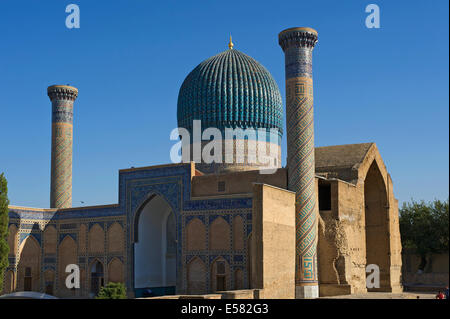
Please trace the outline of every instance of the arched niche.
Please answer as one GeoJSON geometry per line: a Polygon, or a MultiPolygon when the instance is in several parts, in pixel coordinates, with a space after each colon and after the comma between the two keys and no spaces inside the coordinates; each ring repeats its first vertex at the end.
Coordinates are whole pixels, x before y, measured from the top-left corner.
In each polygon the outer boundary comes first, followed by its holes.
{"type": "Polygon", "coordinates": [[[91,264],[89,270],[89,278],[90,296],[92,297],[97,296],[100,291],[101,287],[103,287],[105,283],[104,280],[104,267],[102,262],[97,259],[94,259],[91,264]]]}
{"type": "Polygon", "coordinates": [[[205,294],[207,291],[206,279],[207,277],[207,268],[204,262],[198,257],[194,257],[194,258],[190,260],[187,266],[187,294],[205,294]]]}
{"type": "Polygon", "coordinates": [[[19,291],[40,291],[40,271],[41,251],[40,246],[37,240],[31,235],[29,235],[22,244],[20,250],[20,254],[18,268],[19,291]]]}
{"type": "Polygon", "coordinates": [[[378,291],[389,290],[390,282],[389,255],[390,251],[389,236],[389,228],[387,192],[384,180],[376,161],[374,160],[368,170],[364,183],[365,222],[366,246],[366,265],[374,264],[378,266],[380,270],[380,289],[372,288],[367,290],[378,291]]]}
{"type": "Polygon", "coordinates": [[[123,264],[121,260],[119,258],[115,257],[109,262],[108,267],[108,282],[124,282],[124,277],[123,264]]]}
{"type": "Polygon", "coordinates": [[[89,231],[88,240],[89,253],[102,253],[104,252],[105,244],[104,246],[105,239],[104,235],[105,235],[103,228],[98,224],[94,224],[89,231]]]}
{"type": "Polygon", "coordinates": [[[59,245],[58,250],[58,294],[63,297],[70,297],[75,295],[75,290],[67,288],[66,283],[66,278],[70,273],[66,272],[66,267],[71,264],[77,264],[77,244],[72,236],[66,235],[63,239],[59,245]]]}
{"type": "Polygon", "coordinates": [[[209,248],[212,250],[230,250],[230,226],[226,220],[223,217],[219,216],[212,222],[210,226],[209,239],[209,248]]]}
{"type": "Polygon", "coordinates": [[[134,224],[134,287],[136,296],[141,296],[145,293],[151,292],[152,295],[161,295],[174,293],[176,284],[176,270],[177,246],[176,217],[171,207],[161,195],[152,195],[139,209],[136,216],[134,224]]]}
{"type": "Polygon", "coordinates": [[[206,228],[203,222],[198,218],[194,218],[190,220],[186,227],[186,249],[191,251],[194,250],[202,250],[206,249],[206,228]]]}
{"type": "Polygon", "coordinates": [[[124,247],[124,234],[122,226],[117,222],[114,222],[108,229],[107,236],[108,248],[108,252],[122,252],[124,247]]]}

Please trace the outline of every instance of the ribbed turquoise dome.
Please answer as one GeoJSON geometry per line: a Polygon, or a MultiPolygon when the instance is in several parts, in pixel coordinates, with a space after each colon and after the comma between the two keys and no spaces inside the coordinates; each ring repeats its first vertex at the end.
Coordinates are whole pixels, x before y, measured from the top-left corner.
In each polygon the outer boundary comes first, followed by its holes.
{"type": "Polygon", "coordinates": [[[193,120],[201,120],[202,130],[208,127],[215,127],[222,130],[229,127],[234,128],[278,128],[280,137],[282,133],[283,113],[281,96],[277,84],[266,68],[249,56],[235,49],[229,49],[202,62],[186,77],[179,91],[177,112],[178,126],[192,131],[193,120]]]}

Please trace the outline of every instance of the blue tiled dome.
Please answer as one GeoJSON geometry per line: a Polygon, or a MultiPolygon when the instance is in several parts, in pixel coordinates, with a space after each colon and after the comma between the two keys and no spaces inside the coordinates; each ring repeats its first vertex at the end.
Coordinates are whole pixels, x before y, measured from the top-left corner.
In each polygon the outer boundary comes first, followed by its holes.
{"type": "Polygon", "coordinates": [[[222,130],[229,127],[234,128],[278,128],[281,137],[282,132],[283,112],[281,96],[277,84],[266,68],[249,56],[235,49],[229,49],[202,62],[186,77],[179,91],[177,112],[178,126],[192,131],[193,120],[201,120],[202,130],[208,127],[215,127],[222,130]]]}

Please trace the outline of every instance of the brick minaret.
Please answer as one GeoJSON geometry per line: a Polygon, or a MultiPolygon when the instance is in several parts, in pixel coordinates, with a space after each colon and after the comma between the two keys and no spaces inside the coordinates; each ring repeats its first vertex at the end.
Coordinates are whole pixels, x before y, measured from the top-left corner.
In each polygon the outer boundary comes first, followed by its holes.
{"type": "Polygon", "coordinates": [[[279,35],[279,43],[285,54],[286,100],[287,151],[288,181],[289,189],[296,192],[296,298],[313,298],[318,297],[317,241],[317,212],[315,180],[314,137],[313,106],[312,57],[312,52],[318,38],[317,32],[310,28],[292,28],[282,31],[279,35]]]}
{"type": "Polygon", "coordinates": [[[72,156],[73,134],[73,104],[78,94],[78,90],[74,87],[62,85],[55,85],[48,87],[47,92],[49,97],[52,102],[52,142],[51,165],[51,181],[50,208],[67,208],[72,206],[72,156]]]}

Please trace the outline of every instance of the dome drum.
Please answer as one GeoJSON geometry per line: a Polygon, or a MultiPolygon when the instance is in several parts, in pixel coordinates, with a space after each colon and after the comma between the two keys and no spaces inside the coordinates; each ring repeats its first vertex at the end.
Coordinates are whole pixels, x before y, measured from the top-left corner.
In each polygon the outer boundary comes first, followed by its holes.
{"type": "MultiPolygon", "coordinates": [[[[265,129],[267,138],[262,142],[258,137],[256,142],[262,149],[269,147],[271,143],[275,143],[279,149],[283,132],[283,113],[282,100],[277,84],[267,69],[251,57],[237,50],[231,48],[204,61],[191,71],[184,81],[179,91],[177,115],[178,127],[187,129],[192,138],[194,129],[194,120],[200,120],[202,133],[206,128],[217,128],[222,133],[222,137],[226,139],[226,129],[246,129],[260,130],[265,129]],[[278,138],[272,139],[273,131],[277,132],[278,138]],[[267,147],[259,143],[267,143],[267,147]]],[[[248,141],[255,139],[248,136],[240,137],[235,135],[234,140],[243,140],[246,146],[254,143],[248,141]]],[[[211,167],[206,170],[213,172],[223,171],[224,165],[218,165],[221,167],[211,167]]],[[[243,163],[236,163],[236,169],[244,169],[243,163]]],[[[227,170],[232,170],[233,165],[226,165],[227,170]]],[[[276,156],[277,168],[281,163],[276,156]]],[[[240,152],[235,147],[233,152],[240,152]]],[[[243,162],[248,162],[246,157],[243,162]]],[[[254,169],[255,165],[249,165],[254,169]]],[[[261,165],[256,165],[257,169],[261,165]]]]}

